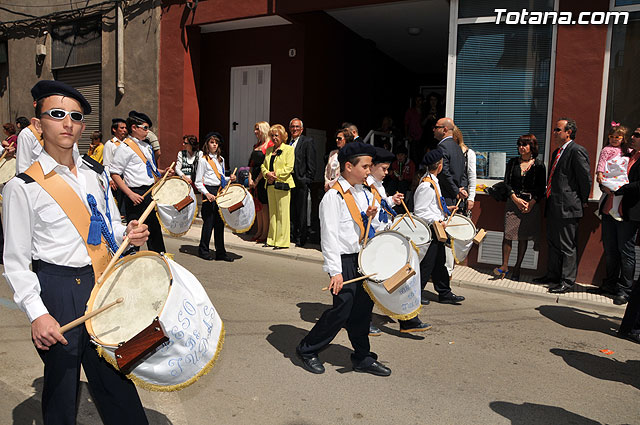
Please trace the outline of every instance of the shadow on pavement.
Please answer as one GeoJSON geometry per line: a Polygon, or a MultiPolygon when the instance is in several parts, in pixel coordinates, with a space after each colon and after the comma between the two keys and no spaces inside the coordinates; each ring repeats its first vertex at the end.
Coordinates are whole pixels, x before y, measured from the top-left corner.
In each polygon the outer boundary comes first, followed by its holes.
{"type": "Polygon", "coordinates": [[[640,390],[640,360],[628,360],[625,362],[618,361],[617,359],[573,350],[569,350],[554,348],[549,352],[561,357],[570,366],[586,374],[598,379],[624,383],[640,390]]]}
{"type": "Polygon", "coordinates": [[[544,305],[536,308],[543,316],[565,327],[575,329],[600,332],[608,334],[612,334],[618,329],[621,318],[602,314],[592,311],[584,310],[573,307],[563,306],[544,305]]]}
{"type": "MultiPolygon", "coordinates": [[[[22,402],[13,409],[13,425],[43,425],[41,406],[41,401],[43,381],[43,377],[39,377],[33,381],[32,385],[35,389],[35,394],[22,402]]],[[[91,396],[88,384],[85,381],[80,383],[77,419],[77,425],[92,425],[102,423],[100,416],[91,396]]],[[[145,411],[149,424],[160,425],[171,425],[172,423],[165,415],[157,411],[145,407],[145,411]]]]}
{"type": "Polygon", "coordinates": [[[543,424],[569,424],[592,425],[600,425],[600,422],[585,417],[566,410],[560,407],[529,403],[518,404],[501,401],[496,401],[489,403],[490,408],[497,413],[510,420],[512,425],[543,424]]]}
{"type": "Polygon", "coordinates": [[[331,307],[331,305],[327,304],[311,302],[303,302],[296,304],[300,311],[300,315],[301,319],[307,322],[314,324],[318,321],[323,312],[331,307]]]}
{"type": "MultiPolygon", "coordinates": [[[[181,245],[178,252],[198,257],[198,246],[196,245],[181,245]]],[[[237,260],[243,258],[243,256],[234,253],[228,250],[227,251],[227,255],[231,258],[235,260],[237,260]]],[[[215,256],[215,250],[211,249],[211,251],[210,249],[211,255],[215,256]]]]}

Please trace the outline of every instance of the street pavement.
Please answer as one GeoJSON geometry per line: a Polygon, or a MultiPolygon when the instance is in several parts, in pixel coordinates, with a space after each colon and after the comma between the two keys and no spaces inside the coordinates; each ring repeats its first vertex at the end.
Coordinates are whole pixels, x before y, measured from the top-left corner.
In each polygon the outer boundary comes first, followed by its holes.
{"type": "MultiPolygon", "coordinates": [[[[352,372],[349,357],[351,348],[345,331],[341,331],[328,349],[319,354],[327,373],[317,376],[305,371],[295,355],[295,346],[331,302],[331,296],[320,289],[329,282],[319,263],[295,252],[259,250],[228,244],[234,263],[207,261],[196,258],[197,240],[166,238],[167,248],[177,261],[198,277],[225,323],[226,336],[221,355],[212,371],[188,388],[167,394],[139,390],[151,424],[272,424],[295,425],[350,424],[640,424],[640,345],[614,337],[624,310],[603,303],[565,304],[556,297],[537,297],[462,285],[454,290],[468,299],[459,306],[432,303],[421,311],[422,320],[433,324],[433,329],[415,336],[398,333],[398,324],[374,310],[374,322],[384,331],[382,336],[371,338],[372,349],[394,373],[386,378],[352,372]]],[[[0,285],[1,359],[0,384],[0,424],[40,424],[40,400],[43,366],[31,343],[26,316],[13,305],[11,291],[7,284],[0,285]]],[[[78,424],[100,424],[99,417],[85,383],[82,387],[78,424]]],[[[427,285],[429,299],[436,299],[431,284],[427,285]]]]}

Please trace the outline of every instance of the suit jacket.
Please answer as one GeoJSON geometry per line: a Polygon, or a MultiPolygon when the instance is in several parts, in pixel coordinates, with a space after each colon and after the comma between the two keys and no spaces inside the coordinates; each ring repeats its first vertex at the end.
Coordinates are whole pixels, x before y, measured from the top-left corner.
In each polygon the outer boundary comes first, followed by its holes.
{"type": "MultiPolygon", "coordinates": [[[[558,162],[551,180],[551,191],[546,203],[545,215],[557,218],[581,218],[583,214],[583,204],[588,201],[591,183],[591,174],[588,153],[584,147],[572,141],[564,150],[558,162]]],[[[559,148],[552,153],[551,160],[550,173],[559,148]]]]}
{"type": "MultiPolygon", "coordinates": [[[[295,187],[293,176],[293,173],[295,158],[294,148],[289,145],[282,144],[278,150],[282,151],[281,155],[277,155],[274,161],[273,171],[276,173],[276,181],[288,183],[290,188],[295,187]]],[[[266,175],[269,171],[270,162],[272,157],[277,151],[274,146],[271,146],[266,149],[265,159],[261,167],[261,170],[264,178],[265,186],[267,186],[267,182],[266,175]]]]}
{"type": "Polygon", "coordinates": [[[314,179],[316,171],[316,151],[313,138],[302,135],[301,134],[295,147],[295,159],[294,172],[293,174],[296,184],[310,184],[314,179]]]}
{"type": "Polygon", "coordinates": [[[637,160],[628,171],[629,183],[623,186],[614,194],[623,196],[621,204],[622,208],[622,213],[624,220],[628,220],[638,222],[640,222],[640,160],[637,160]]]}
{"type": "Polygon", "coordinates": [[[443,171],[438,175],[439,182],[443,196],[447,199],[455,199],[459,192],[459,187],[468,187],[468,179],[466,169],[465,157],[460,147],[452,137],[447,137],[438,144],[438,148],[442,150],[443,154],[443,171]]]}

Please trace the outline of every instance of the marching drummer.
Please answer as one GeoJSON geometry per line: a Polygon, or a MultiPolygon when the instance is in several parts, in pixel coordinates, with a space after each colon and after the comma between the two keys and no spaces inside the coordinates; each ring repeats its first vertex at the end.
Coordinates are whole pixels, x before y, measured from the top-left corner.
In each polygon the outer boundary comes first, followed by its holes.
{"type": "MultiPolygon", "coordinates": [[[[152,123],[149,117],[143,113],[131,111],[126,121],[126,125],[129,135],[121,144],[116,151],[109,167],[109,171],[113,180],[126,196],[125,200],[126,220],[130,221],[140,217],[152,200],[151,195],[143,196],[153,185],[156,179],[160,179],[166,172],[170,176],[174,174],[174,168],[158,169],[152,149],[146,138],[152,123]]],[[[160,253],[166,252],[161,227],[156,214],[150,214],[146,221],[150,232],[147,244],[148,249],[160,253]]]]}
{"type": "MultiPolygon", "coordinates": [[[[391,220],[396,214],[391,205],[400,205],[403,201],[404,195],[398,192],[392,196],[387,196],[386,191],[383,185],[383,180],[387,176],[389,168],[396,159],[394,154],[380,147],[375,147],[376,152],[372,162],[371,173],[367,178],[367,184],[370,189],[380,208],[377,219],[372,221],[372,226],[377,226],[374,230],[383,230],[391,224],[391,220]]],[[[400,328],[400,332],[404,333],[423,332],[431,329],[432,325],[422,322],[417,316],[409,320],[399,320],[400,328]]],[[[382,333],[380,329],[371,322],[370,325],[369,336],[377,336],[382,333]]]]}
{"type": "MultiPolygon", "coordinates": [[[[429,226],[438,221],[445,227],[447,218],[456,207],[447,207],[439,185],[437,176],[443,169],[443,154],[439,148],[426,153],[421,165],[426,166],[427,170],[416,190],[414,196],[414,214],[426,221],[429,226]]],[[[451,291],[449,275],[445,263],[445,247],[444,242],[440,242],[434,235],[425,256],[420,264],[421,284],[423,292],[429,278],[433,280],[434,287],[439,295],[439,303],[458,304],[466,298],[456,295],[451,291]]],[[[426,304],[427,299],[422,302],[426,304]]]]}
{"type": "Polygon", "coordinates": [[[325,369],[318,357],[318,353],[329,345],[341,329],[345,326],[354,350],[351,359],[354,371],[374,374],[380,376],[387,376],[391,374],[391,370],[377,361],[377,355],[371,352],[368,333],[372,310],[373,302],[363,287],[363,281],[349,283],[343,286],[343,282],[361,276],[358,270],[358,253],[360,249],[360,242],[365,238],[365,227],[361,214],[365,213],[369,220],[377,214],[377,207],[369,205],[363,184],[369,174],[372,159],[375,154],[373,146],[362,143],[346,144],[338,153],[341,175],[333,187],[326,192],[320,205],[321,245],[324,262],[323,268],[330,276],[329,289],[333,296],[333,307],[325,311],[312,329],[299,344],[296,350],[306,370],[318,374],[324,373],[325,369]]]}
{"type": "Polygon", "coordinates": [[[34,164],[7,184],[4,190],[3,215],[5,219],[6,249],[4,255],[5,277],[14,292],[14,300],[31,322],[32,341],[44,363],[44,382],[42,398],[44,424],[75,423],[81,363],[86,374],[100,414],[107,424],[144,424],[148,423],[135,386],[99,356],[90,342],[85,326],[79,326],[61,335],[60,323],[65,324],[83,315],[96,277],[108,260],[108,249],[114,250],[127,234],[134,245],[142,245],[148,237],[147,226],[133,221],[126,226],[122,225],[102,166],[87,156],[81,157],[73,149],[85,128],[84,115],[92,112],[89,103],[76,89],[57,81],[40,81],[31,90],[36,100],[34,126],[43,135],[44,149],[34,164]]]}
{"type": "MultiPolygon", "coordinates": [[[[203,153],[197,168],[195,186],[202,194],[202,207],[201,212],[203,223],[198,251],[198,256],[206,260],[211,260],[233,262],[233,258],[228,256],[224,244],[224,222],[219,213],[219,207],[215,201],[219,189],[226,187],[229,182],[225,177],[225,164],[224,159],[220,153],[223,140],[222,135],[217,132],[210,132],[205,137],[203,148],[203,153]],[[212,230],[214,234],[215,258],[211,253],[209,247],[212,230]]],[[[232,174],[229,179],[232,183],[237,178],[232,174]]]]}

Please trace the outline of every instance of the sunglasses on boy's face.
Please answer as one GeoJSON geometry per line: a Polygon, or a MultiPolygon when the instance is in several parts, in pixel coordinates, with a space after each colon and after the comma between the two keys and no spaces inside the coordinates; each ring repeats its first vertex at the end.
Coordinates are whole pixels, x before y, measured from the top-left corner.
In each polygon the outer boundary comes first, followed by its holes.
{"type": "Polygon", "coordinates": [[[46,115],[57,120],[63,120],[68,114],[72,120],[78,122],[82,122],[85,116],[81,113],[76,111],[68,111],[61,109],[51,109],[46,111],[42,112],[43,115],[46,115]]]}

